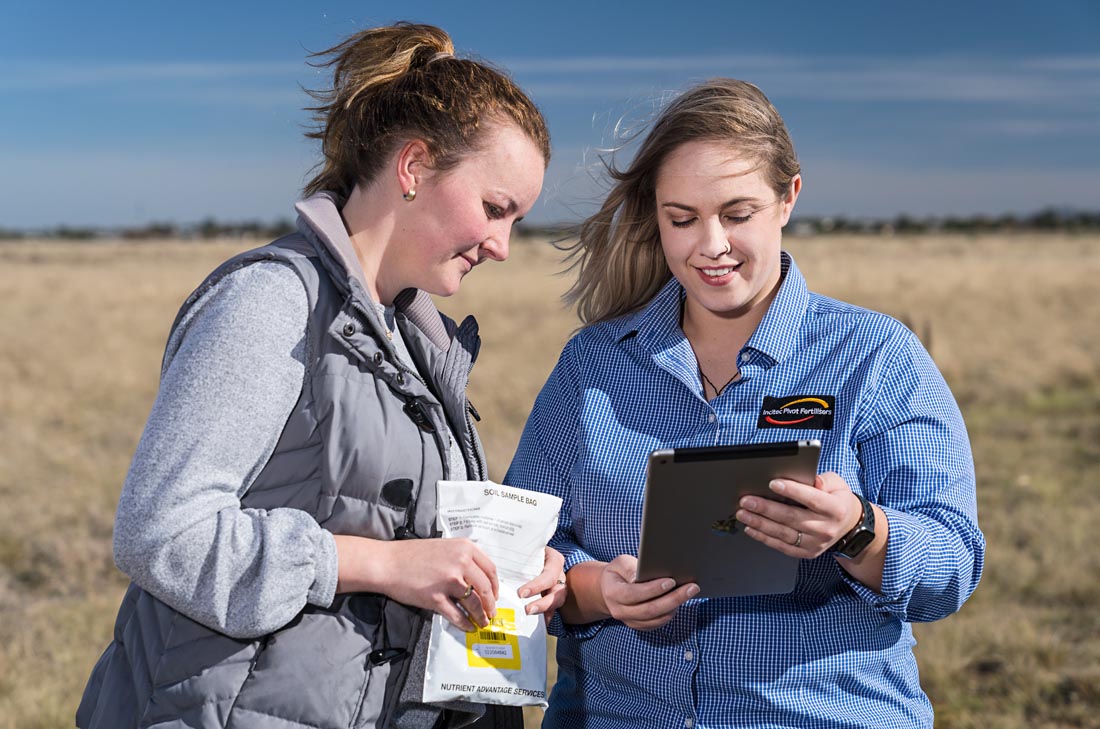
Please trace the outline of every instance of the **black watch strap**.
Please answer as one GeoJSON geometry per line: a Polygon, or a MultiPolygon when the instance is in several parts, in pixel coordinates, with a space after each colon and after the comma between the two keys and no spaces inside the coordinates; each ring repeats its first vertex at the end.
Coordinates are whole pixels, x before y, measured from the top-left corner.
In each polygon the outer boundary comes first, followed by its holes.
{"type": "Polygon", "coordinates": [[[875,535],[875,521],[874,512],[868,500],[861,494],[853,492],[860,501],[862,509],[861,521],[849,532],[839,539],[828,551],[838,556],[848,558],[853,558],[857,556],[873,542],[875,535]]]}

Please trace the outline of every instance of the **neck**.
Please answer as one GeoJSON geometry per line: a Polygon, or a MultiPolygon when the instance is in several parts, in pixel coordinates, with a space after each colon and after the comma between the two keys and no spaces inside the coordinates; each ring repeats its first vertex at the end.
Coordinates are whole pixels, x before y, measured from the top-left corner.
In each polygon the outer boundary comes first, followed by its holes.
{"type": "Polygon", "coordinates": [[[763,318],[775,294],[774,289],[764,300],[757,302],[746,311],[717,313],[709,310],[688,297],[684,302],[682,328],[692,347],[706,349],[710,345],[716,345],[729,352],[731,358],[735,359],[738,353],[751,336],[763,318]]]}
{"type": "Polygon", "coordinates": [[[394,276],[394,266],[388,262],[391,256],[390,245],[394,235],[396,217],[392,208],[374,186],[356,185],[341,212],[344,223],[364,276],[364,283],[372,297],[377,301],[387,306],[392,304],[394,298],[404,287],[394,276]]]}

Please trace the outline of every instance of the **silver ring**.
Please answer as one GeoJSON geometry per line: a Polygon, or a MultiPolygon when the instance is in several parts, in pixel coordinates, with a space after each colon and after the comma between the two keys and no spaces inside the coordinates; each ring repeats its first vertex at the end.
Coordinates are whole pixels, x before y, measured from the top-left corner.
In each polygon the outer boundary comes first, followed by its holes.
{"type": "Polygon", "coordinates": [[[796,539],[792,546],[796,548],[800,547],[802,542],[803,534],[800,530],[799,532],[798,530],[796,539]]]}
{"type": "Polygon", "coordinates": [[[556,580],[557,584],[562,585],[566,585],[567,583],[566,579],[564,576],[560,577],[556,580]]]}

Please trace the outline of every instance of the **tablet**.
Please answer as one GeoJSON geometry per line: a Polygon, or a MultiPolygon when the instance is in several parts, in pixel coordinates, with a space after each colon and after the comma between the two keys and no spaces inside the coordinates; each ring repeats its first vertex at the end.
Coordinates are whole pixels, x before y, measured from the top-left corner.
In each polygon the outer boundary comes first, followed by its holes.
{"type": "Polygon", "coordinates": [[[741,497],[752,494],[775,500],[784,500],[769,489],[768,482],[778,477],[813,484],[822,447],[818,440],[779,443],[656,450],[649,455],[639,546],[637,581],[672,576],[678,583],[697,582],[701,590],[698,598],[786,593],[794,589],[800,560],[773,549],[743,534],[742,524],[734,519],[741,497]]]}

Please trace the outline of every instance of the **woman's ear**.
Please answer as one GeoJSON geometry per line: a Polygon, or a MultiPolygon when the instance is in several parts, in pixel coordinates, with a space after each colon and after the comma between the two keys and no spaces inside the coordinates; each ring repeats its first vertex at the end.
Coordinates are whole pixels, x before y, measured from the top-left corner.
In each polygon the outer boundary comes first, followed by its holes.
{"type": "Polygon", "coordinates": [[[801,189],[802,183],[802,179],[800,174],[796,174],[792,179],[786,195],[782,200],[781,219],[781,226],[785,226],[788,223],[801,189]]]}
{"type": "Polygon", "coordinates": [[[413,139],[406,142],[399,150],[395,158],[395,169],[400,195],[406,195],[411,192],[415,194],[430,168],[430,153],[425,141],[418,139],[413,139]]]}

